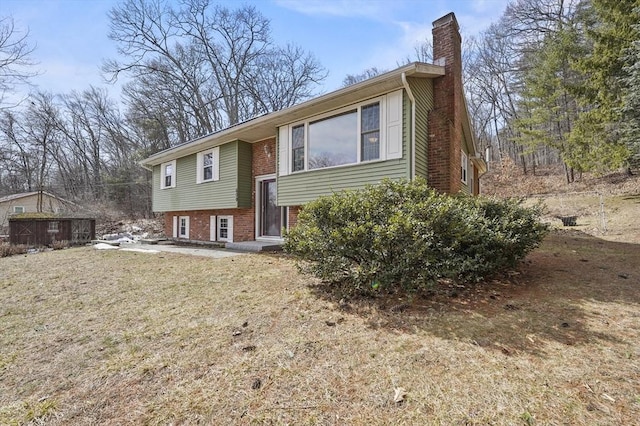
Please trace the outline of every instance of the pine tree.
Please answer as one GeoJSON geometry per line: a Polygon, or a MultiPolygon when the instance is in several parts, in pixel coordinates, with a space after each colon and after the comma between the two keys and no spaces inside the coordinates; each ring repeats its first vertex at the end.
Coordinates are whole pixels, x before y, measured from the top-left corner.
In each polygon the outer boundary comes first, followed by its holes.
{"type": "Polygon", "coordinates": [[[557,150],[565,165],[568,183],[573,180],[573,166],[581,171],[580,162],[574,161],[580,147],[572,146],[568,138],[577,117],[577,103],[571,93],[571,88],[578,84],[580,76],[570,66],[571,62],[585,53],[583,47],[578,42],[578,32],[574,26],[567,24],[546,35],[541,46],[524,55],[523,64],[525,69],[522,82],[521,99],[519,106],[521,114],[514,124],[518,134],[516,141],[526,147],[526,153],[534,152],[544,145],[557,150]]]}
{"type": "Polygon", "coordinates": [[[570,135],[570,143],[577,148],[575,157],[569,162],[586,170],[603,171],[620,167],[629,159],[630,152],[621,135],[622,111],[629,65],[627,52],[634,42],[639,39],[637,24],[640,20],[639,0],[591,0],[585,10],[584,19],[587,39],[592,45],[591,53],[575,63],[575,68],[585,76],[584,84],[576,90],[584,109],[581,113],[570,135]]]}
{"type": "MultiPolygon", "coordinates": [[[[624,69],[627,75],[623,80],[625,87],[625,93],[622,100],[622,106],[621,110],[622,118],[622,139],[625,144],[631,153],[630,160],[631,166],[640,167],[640,40],[635,40],[630,48],[626,57],[627,66],[624,69]]],[[[640,34],[640,22],[635,27],[636,31],[640,34]]],[[[634,10],[640,16],[640,6],[634,10]]]]}

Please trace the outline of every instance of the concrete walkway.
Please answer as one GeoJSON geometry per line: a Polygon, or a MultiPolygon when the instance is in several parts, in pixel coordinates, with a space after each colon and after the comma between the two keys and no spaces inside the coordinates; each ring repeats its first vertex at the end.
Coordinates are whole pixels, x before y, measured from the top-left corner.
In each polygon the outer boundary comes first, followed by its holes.
{"type": "Polygon", "coordinates": [[[216,248],[187,247],[183,246],[157,244],[153,245],[147,244],[132,243],[128,244],[121,244],[119,248],[120,250],[152,253],[159,252],[168,252],[215,258],[224,258],[246,254],[246,253],[224,249],[216,248]]]}

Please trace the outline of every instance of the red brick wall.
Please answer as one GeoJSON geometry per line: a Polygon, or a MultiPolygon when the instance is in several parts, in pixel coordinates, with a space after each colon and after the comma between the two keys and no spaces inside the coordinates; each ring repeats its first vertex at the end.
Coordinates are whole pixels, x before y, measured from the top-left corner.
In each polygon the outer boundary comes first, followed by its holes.
{"type": "Polygon", "coordinates": [[[287,221],[289,228],[290,228],[294,227],[297,223],[298,213],[302,210],[302,206],[290,206],[288,212],[288,223],[287,221]]]}
{"type": "Polygon", "coordinates": [[[276,160],[277,156],[276,151],[276,139],[268,139],[253,144],[252,159],[252,202],[255,206],[256,197],[255,178],[259,176],[275,174],[276,172],[276,160]]]}
{"type": "Polygon", "coordinates": [[[453,13],[433,22],[433,55],[436,62],[443,58],[445,62],[445,75],[434,79],[434,109],[429,116],[429,132],[427,181],[430,186],[442,192],[454,193],[460,191],[461,187],[460,164],[460,154],[462,135],[462,111],[463,105],[461,47],[461,40],[458,24],[453,13]]]}
{"type": "Polygon", "coordinates": [[[276,150],[276,143],[275,138],[262,141],[252,144],[252,172],[254,178],[261,175],[276,174],[276,159],[277,155],[276,150]]]}
{"type": "Polygon", "coordinates": [[[230,215],[233,216],[233,241],[250,241],[254,239],[255,218],[253,209],[218,209],[214,210],[178,211],[164,213],[164,227],[166,237],[173,237],[173,216],[189,216],[189,240],[206,241],[210,241],[210,216],[230,215]]]}

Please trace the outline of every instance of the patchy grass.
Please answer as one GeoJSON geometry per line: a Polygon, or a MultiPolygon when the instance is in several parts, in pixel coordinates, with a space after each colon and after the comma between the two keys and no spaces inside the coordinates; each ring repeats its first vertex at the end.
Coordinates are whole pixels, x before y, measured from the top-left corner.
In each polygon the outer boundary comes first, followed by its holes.
{"type": "Polygon", "coordinates": [[[576,194],[560,194],[538,197],[529,200],[530,203],[541,201],[546,207],[548,219],[560,227],[562,222],[556,217],[561,216],[578,216],[575,229],[600,238],[612,241],[619,241],[640,244],[640,193],[636,195],[601,195],[593,193],[578,193],[576,194]]]}
{"type": "Polygon", "coordinates": [[[550,424],[601,425],[634,424],[640,415],[640,245],[600,240],[580,232],[555,232],[516,272],[474,288],[444,287],[435,292],[406,298],[381,298],[346,304],[332,298],[321,285],[297,273],[292,260],[282,256],[248,255],[223,259],[76,248],[0,259],[0,424],[440,424],[517,425],[550,424]],[[399,387],[407,393],[402,402],[393,402],[399,387]]]}

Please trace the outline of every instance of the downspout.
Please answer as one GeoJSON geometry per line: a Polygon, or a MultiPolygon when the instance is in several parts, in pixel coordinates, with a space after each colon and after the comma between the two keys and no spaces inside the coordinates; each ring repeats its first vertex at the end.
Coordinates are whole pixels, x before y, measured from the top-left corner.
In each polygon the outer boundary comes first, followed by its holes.
{"type": "Polygon", "coordinates": [[[410,142],[411,150],[411,157],[410,180],[414,180],[415,176],[416,151],[415,140],[415,99],[406,78],[406,74],[404,71],[401,76],[402,83],[409,97],[411,104],[411,144],[410,142]]]}

